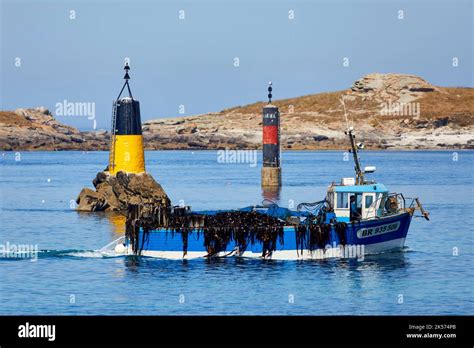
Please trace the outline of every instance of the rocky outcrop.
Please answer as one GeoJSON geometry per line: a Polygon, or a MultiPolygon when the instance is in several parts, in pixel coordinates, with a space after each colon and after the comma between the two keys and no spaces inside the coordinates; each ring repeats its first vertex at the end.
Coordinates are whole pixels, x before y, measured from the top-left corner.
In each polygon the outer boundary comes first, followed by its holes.
{"type": "Polygon", "coordinates": [[[128,174],[124,172],[119,172],[114,176],[110,175],[106,172],[99,172],[93,182],[95,189],[83,188],[76,201],[78,211],[123,211],[127,209],[128,204],[147,204],[168,207],[170,206],[170,200],[160,184],[157,183],[150,174],[146,173],[134,174],[128,174]]]}
{"type": "Polygon", "coordinates": [[[33,109],[27,109],[21,108],[12,112],[8,111],[0,111],[0,150],[7,150],[106,150],[108,147],[109,137],[109,133],[105,131],[95,132],[82,132],[73,127],[67,126],[62,124],[55,119],[48,109],[41,107],[33,109]]]}
{"type": "MultiPolygon", "coordinates": [[[[307,150],[324,149],[347,149],[347,141],[343,132],[346,126],[340,99],[344,97],[350,121],[356,126],[358,139],[363,140],[367,149],[425,149],[448,148],[473,148],[474,138],[474,128],[472,122],[474,111],[474,88],[449,88],[434,86],[421,78],[413,75],[376,73],[367,75],[357,81],[347,90],[309,95],[300,97],[274,101],[281,111],[281,144],[283,149],[307,150]]],[[[164,149],[260,149],[262,136],[261,113],[264,101],[248,105],[229,109],[218,112],[186,117],[154,119],[142,123],[145,148],[149,150],[164,149]]],[[[19,109],[14,112],[0,112],[0,150],[107,150],[110,136],[109,132],[81,132],[74,128],[62,125],[44,108],[36,109],[19,109]]]]}
{"type": "Polygon", "coordinates": [[[415,75],[397,74],[389,74],[373,73],[355,81],[351,88],[351,92],[361,95],[362,94],[367,98],[381,103],[390,101],[393,102],[408,103],[421,97],[428,92],[440,92],[440,89],[430,84],[423,79],[415,75]]]}
{"type": "Polygon", "coordinates": [[[352,91],[357,92],[374,92],[398,94],[404,90],[407,90],[413,92],[428,92],[439,91],[439,89],[425,81],[425,80],[415,75],[401,74],[390,74],[372,73],[374,74],[369,74],[358,80],[356,80],[351,88],[352,91]]]}

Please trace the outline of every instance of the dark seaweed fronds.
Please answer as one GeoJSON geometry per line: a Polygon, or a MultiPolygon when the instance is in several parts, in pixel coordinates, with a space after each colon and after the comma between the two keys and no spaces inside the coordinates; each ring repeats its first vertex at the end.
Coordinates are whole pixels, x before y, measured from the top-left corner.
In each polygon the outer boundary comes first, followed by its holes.
{"type": "Polygon", "coordinates": [[[209,227],[204,229],[204,245],[208,253],[205,257],[211,257],[216,255],[221,252],[226,250],[228,244],[232,238],[232,228],[219,228],[209,227]]]}
{"type": "Polygon", "coordinates": [[[341,245],[346,245],[346,236],[347,224],[344,222],[337,222],[335,225],[335,231],[339,239],[341,245]]]}
{"type": "Polygon", "coordinates": [[[154,229],[158,225],[167,224],[169,217],[169,208],[162,205],[141,205],[129,204],[127,209],[126,230],[126,236],[130,241],[134,254],[140,255],[144,246],[148,241],[149,231],[154,229]],[[139,240],[139,235],[140,227],[143,231],[141,242],[139,240]]]}
{"type": "Polygon", "coordinates": [[[306,225],[301,224],[299,225],[294,226],[295,232],[296,245],[297,255],[299,256],[300,252],[302,254],[304,249],[306,249],[306,233],[307,229],[306,225]]]}
{"type": "MultiPolygon", "coordinates": [[[[159,206],[129,205],[126,226],[126,235],[129,239],[135,254],[140,254],[151,230],[162,229],[171,232],[173,236],[177,233],[181,234],[183,245],[183,256],[187,255],[188,241],[189,235],[193,233],[199,234],[203,232],[204,240],[204,246],[208,253],[206,257],[212,257],[223,251],[227,250],[229,243],[234,242],[236,247],[234,251],[242,254],[251,245],[258,243],[262,245],[262,257],[269,257],[276,250],[278,243],[284,244],[284,231],[285,221],[256,211],[246,212],[239,211],[223,212],[212,215],[191,213],[185,208],[176,207],[172,209],[159,206]],[[141,243],[138,237],[141,228],[143,232],[141,243]]],[[[319,217],[308,217],[306,223],[295,225],[297,253],[301,253],[306,249],[312,251],[319,248],[324,248],[329,241],[331,230],[331,225],[322,223],[319,217]]],[[[338,223],[335,227],[341,241],[345,243],[345,224],[338,223]],[[344,240],[340,234],[344,230],[344,240]]]]}
{"type": "Polygon", "coordinates": [[[139,218],[140,214],[139,210],[139,206],[135,205],[133,206],[129,206],[127,216],[125,229],[126,231],[126,236],[130,241],[132,249],[135,254],[140,254],[139,247],[139,242],[138,238],[140,227],[140,220],[139,218]]]}
{"type": "Polygon", "coordinates": [[[331,225],[327,224],[320,224],[318,225],[317,236],[317,245],[319,249],[325,248],[327,244],[328,245],[330,238],[331,229],[331,225]]]}
{"type": "Polygon", "coordinates": [[[187,253],[188,243],[188,236],[189,230],[187,227],[183,227],[180,232],[181,232],[182,241],[183,245],[183,255],[184,257],[187,253]]]}
{"type": "Polygon", "coordinates": [[[249,244],[261,243],[263,248],[262,253],[262,257],[267,257],[276,249],[277,241],[283,242],[283,230],[284,222],[274,217],[256,212],[225,212],[212,215],[206,215],[204,218],[204,224],[202,228],[205,236],[204,245],[208,251],[208,256],[212,256],[226,249],[230,241],[234,241],[239,253],[244,252],[249,244]]]}
{"type": "Polygon", "coordinates": [[[318,249],[324,249],[330,240],[331,228],[331,224],[319,223],[315,223],[310,220],[306,223],[295,226],[296,243],[296,247],[298,254],[303,253],[303,250],[308,250],[311,252],[318,249]]]}

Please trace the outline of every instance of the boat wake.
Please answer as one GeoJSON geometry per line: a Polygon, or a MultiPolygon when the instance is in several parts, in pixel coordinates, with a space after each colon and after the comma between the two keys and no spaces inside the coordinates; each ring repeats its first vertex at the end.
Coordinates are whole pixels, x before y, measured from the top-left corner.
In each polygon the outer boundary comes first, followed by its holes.
{"type": "Polygon", "coordinates": [[[116,257],[123,256],[123,254],[116,254],[112,249],[112,251],[90,250],[78,250],[76,251],[69,251],[65,253],[60,253],[59,256],[73,257],[76,258],[111,258],[116,257]]]}
{"type": "Polygon", "coordinates": [[[112,258],[124,256],[124,253],[118,253],[114,250],[117,244],[123,243],[125,237],[121,237],[116,240],[97,250],[85,250],[75,249],[55,250],[45,249],[47,250],[10,251],[6,251],[0,254],[0,261],[28,260],[35,261],[38,259],[51,258],[102,258],[112,258]]]}
{"type": "Polygon", "coordinates": [[[0,261],[16,261],[25,260],[36,261],[37,259],[52,258],[108,258],[119,257],[123,256],[123,253],[118,254],[113,250],[101,251],[103,250],[87,250],[69,249],[64,250],[39,250],[36,254],[27,256],[20,253],[13,252],[7,253],[0,255],[0,261]]]}
{"type": "Polygon", "coordinates": [[[51,256],[57,256],[61,257],[62,256],[80,258],[111,258],[124,256],[124,253],[117,253],[115,249],[116,246],[123,243],[125,238],[126,237],[122,236],[103,247],[97,250],[70,250],[60,251],[55,255],[51,256]]]}

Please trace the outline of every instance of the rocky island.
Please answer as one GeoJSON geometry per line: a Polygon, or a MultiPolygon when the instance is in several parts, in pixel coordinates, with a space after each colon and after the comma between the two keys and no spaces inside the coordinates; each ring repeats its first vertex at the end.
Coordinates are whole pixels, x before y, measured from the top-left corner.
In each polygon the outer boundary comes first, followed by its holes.
{"type": "MultiPolygon", "coordinates": [[[[382,74],[374,73],[359,79],[347,90],[316,94],[275,101],[281,112],[281,140],[283,149],[306,150],[333,149],[346,149],[347,145],[344,136],[345,122],[340,98],[344,97],[350,119],[357,126],[358,139],[363,139],[367,149],[474,149],[474,141],[472,120],[474,111],[474,88],[434,86],[417,76],[400,74],[382,74]]],[[[213,113],[185,117],[153,119],[142,123],[146,150],[169,149],[256,149],[261,147],[261,111],[264,101],[236,107],[213,113]]],[[[110,136],[109,131],[83,132],[57,122],[52,114],[45,108],[0,111],[0,149],[4,151],[35,150],[107,150],[110,136]]]]}

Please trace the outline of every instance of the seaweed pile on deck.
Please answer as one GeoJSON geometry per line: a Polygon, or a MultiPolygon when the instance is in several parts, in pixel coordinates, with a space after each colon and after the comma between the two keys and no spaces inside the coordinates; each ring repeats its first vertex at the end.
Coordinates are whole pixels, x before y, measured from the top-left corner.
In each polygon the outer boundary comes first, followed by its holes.
{"type": "MultiPolygon", "coordinates": [[[[275,251],[278,243],[284,244],[284,226],[294,226],[296,237],[297,250],[301,252],[305,250],[311,251],[325,247],[330,240],[331,224],[324,223],[325,215],[328,207],[324,201],[310,210],[300,214],[303,221],[290,215],[290,210],[273,205],[273,210],[264,212],[248,208],[239,210],[207,212],[190,212],[188,208],[147,205],[128,205],[126,228],[126,235],[130,242],[134,253],[139,255],[147,241],[150,230],[164,230],[173,236],[178,233],[182,236],[183,250],[183,256],[187,255],[188,238],[190,234],[202,234],[208,258],[226,251],[230,242],[234,243],[240,254],[249,246],[257,243],[262,245],[262,257],[268,257],[275,251]],[[144,232],[140,235],[140,229],[144,232]]],[[[341,244],[345,244],[346,223],[334,223],[334,230],[338,236],[341,244]]]]}

